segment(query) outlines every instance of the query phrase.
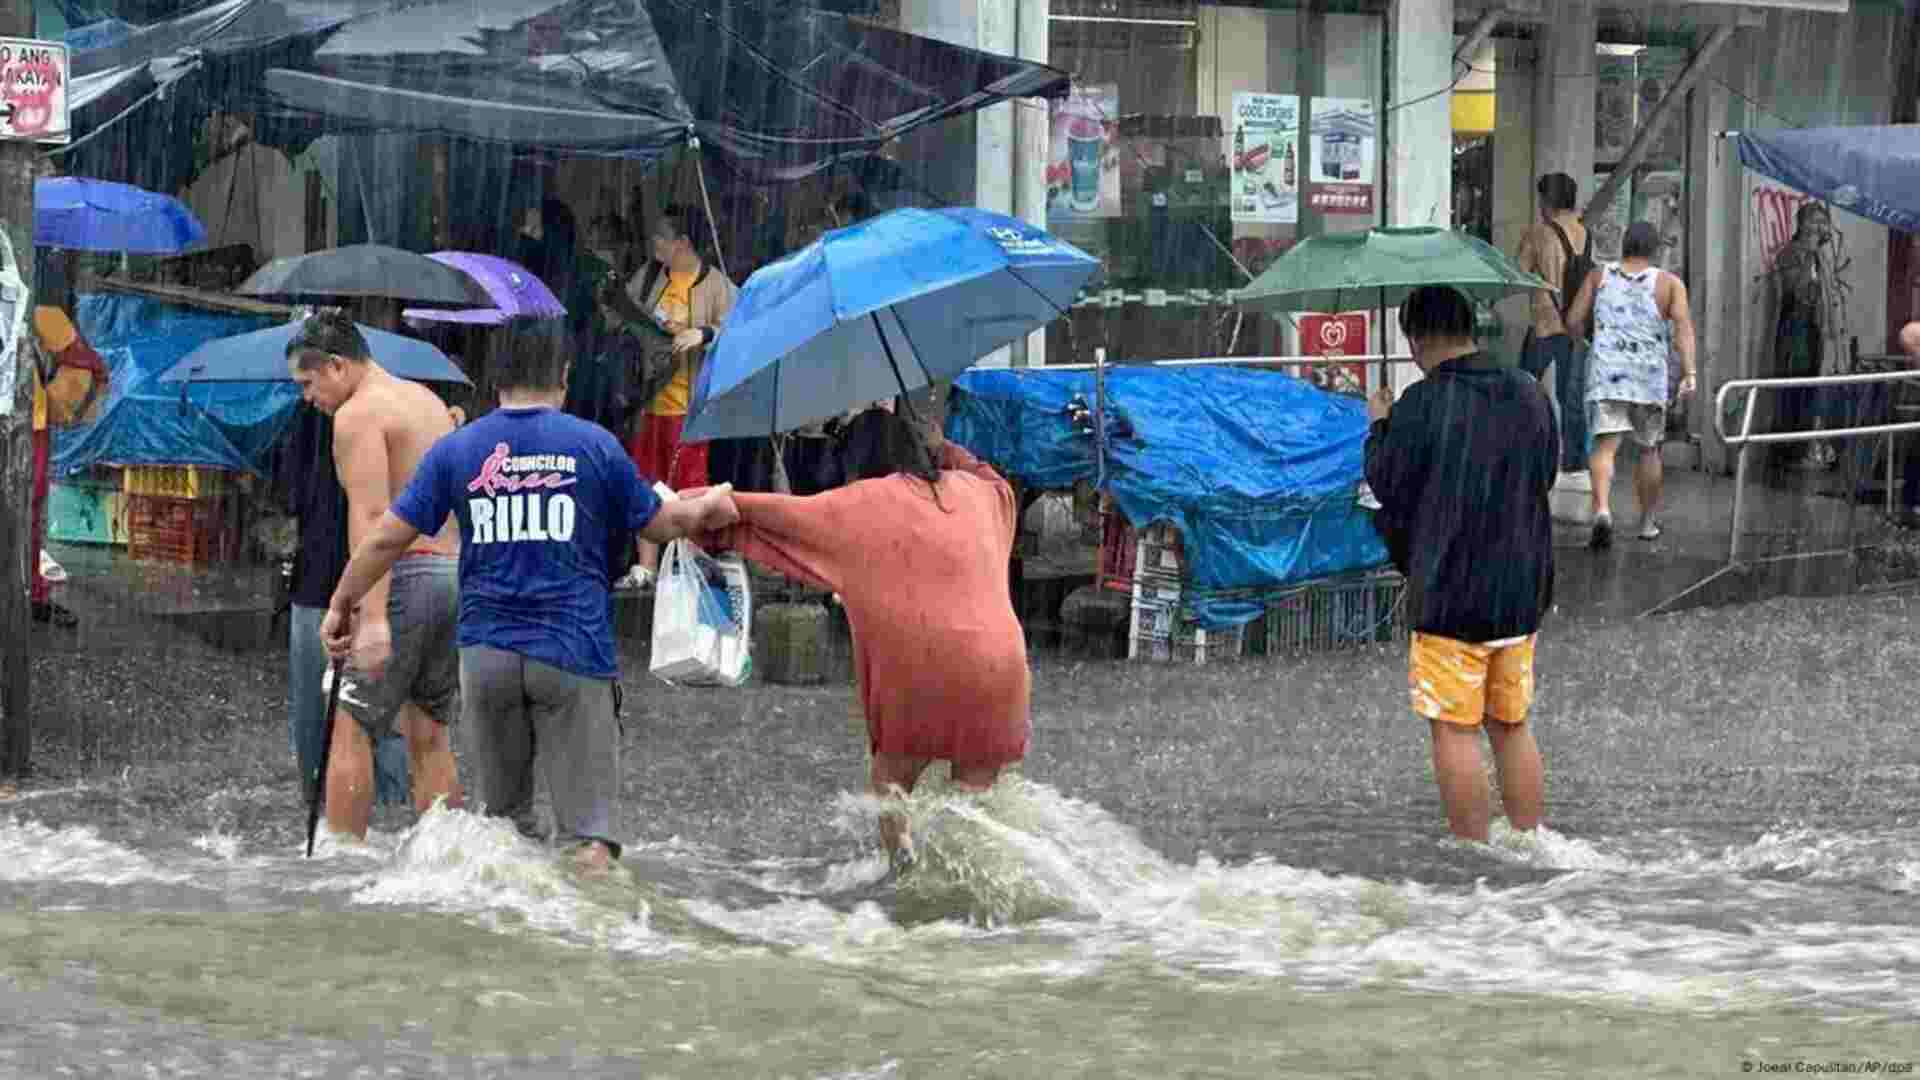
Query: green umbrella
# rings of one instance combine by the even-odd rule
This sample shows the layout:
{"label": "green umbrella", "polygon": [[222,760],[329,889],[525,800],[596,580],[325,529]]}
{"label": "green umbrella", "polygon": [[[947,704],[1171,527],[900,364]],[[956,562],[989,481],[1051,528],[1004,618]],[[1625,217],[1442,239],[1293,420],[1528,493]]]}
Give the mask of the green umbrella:
{"label": "green umbrella", "polygon": [[1514,293],[1553,289],[1549,283],[1528,273],[1496,249],[1471,235],[1437,227],[1377,228],[1366,232],[1315,236],[1300,243],[1279,258],[1236,296],[1239,306],[1274,312],[1299,311],[1337,312],[1398,306],[1418,287],[1449,284],[1476,302],[1494,302]]}

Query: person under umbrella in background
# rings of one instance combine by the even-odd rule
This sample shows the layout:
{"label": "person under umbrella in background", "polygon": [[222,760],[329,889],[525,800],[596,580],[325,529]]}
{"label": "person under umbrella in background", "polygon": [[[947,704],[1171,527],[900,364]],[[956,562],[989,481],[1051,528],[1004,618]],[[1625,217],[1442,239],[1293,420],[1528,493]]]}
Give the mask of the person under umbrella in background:
{"label": "person under umbrella in background", "polygon": [[355,614],[372,588],[421,537],[453,515],[460,533],[458,642],[463,724],[467,725],[484,812],[510,819],[525,836],[540,838],[533,807],[535,765],[546,767],[558,838],[587,870],[603,869],[620,856],[613,811],[619,788],[619,682],[611,619],[609,562],[634,531],[660,543],[737,520],[726,489],[662,504],[611,433],[561,412],[569,354],[556,327],[537,323],[506,331],[496,367],[500,407],[432,445],[406,486],[357,548],[331,603],[323,632],[335,656],[347,655],[355,637]]}
{"label": "person under umbrella in background", "polygon": [[1470,300],[1454,287],[1430,286],[1414,290],[1401,306],[1401,329],[1424,376],[1395,403],[1391,386],[1384,386],[1367,402],[1372,423],[1365,447],[1365,478],[1381,507],[1373,519],[1395,565],[1406,578],[1407,618],[1411,633],[1409,673],[1413,712],[1430,722],[1434,771],[1451,830],[1462,839],[1488,841],[1491,811],[1479,743],[1483,727],[1492,743],[1507,820],[1517,831],[1537,828],[1545,808],[1543,770],[1529,718],[1533,695],[1535,634],[1551,603],[1554,572],[1550,499],[1561,449],[1551,403],[1537,379],[1485,357],[1474,340],[1475,314]]}
{"label": "person under umbrella in background", "polygon": [[[688,206],[669,206],[658,216],[652,238],[654,263],[630,284],[625,296],[606,297],[618,308],[636,305],[672,333],[676,362],[672,376],[647,405],[627,446],[639,471],[678,490],[703,486],[708,482],[707,444],[682,442],[686,415],[702,359],[733,307],[738,295],[733,282],[704,256],[710,232],[705,213]],[[644,543],[636,571],[643,584],[652,579],[658,565],[658,546]]]}
{"label": "person under umbrella in background", "polygon": [[[1024,633],[1013,609],[1007,569],[1015,536],[1016,501],[1008,481],[960,447],[887,412],[874,415],[888,429],[887,454],[875,456],[854,483],[810,497],[735,492],[740,524],[701,539],[709,550],[727,549],[841,597],[853,632],[854,666],[871,750],[870,791],[880,797],[909,794],[930,762],[947,761],[955,785],[970,792],[991,789],[1002,769],[1025,758],[1030,732],[1030,676]],[[889,810],[880,819],[880,839],[896,872],[913,864],[913,845],[905,814]]]}

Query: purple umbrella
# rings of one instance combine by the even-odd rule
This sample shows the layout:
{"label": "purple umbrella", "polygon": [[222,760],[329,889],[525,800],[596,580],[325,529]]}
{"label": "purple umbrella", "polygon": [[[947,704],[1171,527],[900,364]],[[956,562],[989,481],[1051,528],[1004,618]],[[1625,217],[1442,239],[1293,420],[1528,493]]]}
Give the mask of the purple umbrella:
{"label": "purple umbrella", "polygon": [[406,309],[402,316],[412,321],[454,323],[470,325],[501,325],[513,318],[556,319],[566,317],[566,309],[542,281],[520,264],[504,258],[476,252],[441,251],[429,254],[429,258],[465,273],[480,285],[494,302],[494,307],[452,310]]}

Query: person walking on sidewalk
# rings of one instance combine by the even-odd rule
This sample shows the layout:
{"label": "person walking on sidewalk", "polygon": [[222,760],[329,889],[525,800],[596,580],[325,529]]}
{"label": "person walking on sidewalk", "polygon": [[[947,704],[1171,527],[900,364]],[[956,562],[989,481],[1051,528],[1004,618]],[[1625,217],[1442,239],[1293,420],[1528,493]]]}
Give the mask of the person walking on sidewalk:
{"label": "person walking on sidewalk", "polygon": [[1592,238],[1575,208],[1578,196],[1577,183],[1566,173],[1552,173],[1541,176],[1536,187],[1542,221],[1530,227],[1523,236],[1515,259],[1521,268],[1556,286],[1552,292],[1535,292],[1532,297],[1532,319],[1522,351],[1521,368],[1544,382],[1551,369],[1563,446],[1561,464],[1563,472],[1585,469],[1588,455],[1585,400],[1586,372],[1584,343],[1577,342],[1566,326],[1566,315],[1577,292],[1593,267]]}
{"label": "person walking on sidewalk", "polygon": [[1614,533],[1610,494],[1616,453],[1624,435],[1631,435],[1640,450],[1635,485],[1641,515],[1638,537],[1649,542],[1662,532],[1657,517],[1664,479],[1660,451],[1667,425],[1669,355],[1677,349],[1683,369],[1677,395],[1683,400],[1694,394],[1696,373],[1694,329],[1686,287],[1676,276],[1651,264],[1662,243],[1657,229],[1648,222],[1635,222],[1625,231],[1622,262],[1590,273],[1569,313],[1568,324],[1577,335],[1592,320],[1594,335],[1586,398],[1593,411],[1593,448],[1589,459],[1593,518],[1591,545],[1595,550],[1610,548]]}
{"label": "person walking on sidewalk", "polygon": [[1473,338],[1475,315],[1467,296],[1447,286],[1415,290],[1401,307],[1401,328],[1424,375],[1395,403],[1391,387],[1382,387],[1368,402],[1371,425],[1365,448],[1365,477],[1379,503],[1374,524],[1405,581],[1411,635],[1409,670],[1412,710],[1430,723],[1434,772],[1451,831],[1462,838],[1486,843],[1490,834],[1490,800],[1478,746],[1483,728],[1492,744],[1507,821],[1517,830],[1534,830],[1544,815],[1543,765],[1528,718],[1534,693],[1534,636],[1552,600],[1554,569],[1550,493],[1556,478],[1560,446],[1551,404],[1536,378],[1482,355]]}
{"label": "person walking on sidewalk", "polygon": [[468,725],[478,789],[486,814],[510,819],[525,836],[541,838],[533,806],[535,765],[545,766],[558,836],[587,870],[603,870],[621,855],[612,817],[619,784],[619,676],[611,622],[609,546],[628,542],[633,531],[658,544],[738,520],[728,489],[662,504],[612,433],[562,411],[568,380],[568,348],[559,327],[537,325],[508,331],[496,369],[500,407],[439,440],[425,455],[407,485],[357,547],[331,600],[322,632],[335,656],[348,650],[362,598],[419,539],[453,514],[460,533],[458,644],[463,723]]}

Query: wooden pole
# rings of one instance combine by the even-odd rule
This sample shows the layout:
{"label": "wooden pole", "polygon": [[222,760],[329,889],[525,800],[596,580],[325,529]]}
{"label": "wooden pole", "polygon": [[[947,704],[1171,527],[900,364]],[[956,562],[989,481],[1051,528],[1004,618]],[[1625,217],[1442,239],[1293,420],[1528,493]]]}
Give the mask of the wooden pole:
{"label": "wooden pole", "polygon": [[1591,223],[1604,213],[1619,191],[1660,139],[1666,127],[1696,81],[1735,32],[1734,25],[1722,25],[1715,28],[1705,43],[1693,55],[1679,77],[1658,104],[1650,118],[1642,125],[1624,157],[1614,168],[1582,213],[1583,220]]}
{"label": "wooden pole", "polygon": [[[30,339],[15,343],[12,401],[0,402],[0,651],[0,775],[20,777],[29,771],[31,740],[30,676],[31,622],[28,592],[31,572],[28,561],[36,556],[30,525],[32,478],[31,428],[35,349]],[[32,141],[0,141],[0,226],[5,229],[28,293],[15,299],[21,306],[32,303],[34,186],[38,148]],[[33,37],[35,8],[31,0],[0,0],[0,36]]]}

